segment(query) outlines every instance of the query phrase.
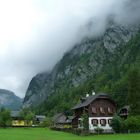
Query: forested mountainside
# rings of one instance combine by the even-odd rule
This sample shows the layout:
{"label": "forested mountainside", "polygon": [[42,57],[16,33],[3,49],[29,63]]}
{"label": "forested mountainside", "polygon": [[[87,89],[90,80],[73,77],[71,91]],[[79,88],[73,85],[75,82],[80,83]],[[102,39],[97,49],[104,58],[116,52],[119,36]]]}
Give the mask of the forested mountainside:
{"label": "forested mountainside", "polygon": [[12,110],[19,110],[22,106],[22,99],[21,99],[18,97],[12,92],[8,90],[2,89],[0,89],[0,107],[2,107]]}
{"label": "forested mountainside", "polygon": [[113,24],[108,27],[106,31],[101,37],[95,38],[85,39],[80,43],[75,46],[70,52],[66,53],[59,63],[57,64],[51,72],[47,73],[43,73],[39,74],[32,79],[29,85],[24,101],[23,107],[31,107],[35,109],[38,113],[43,112],[52,115],[57,112],[65,111],[68,110],[79,101],[79,99],[87,93],[91,93],[92,89],[96,92],[105,92],[111,95],[115,99],[118,106],[122,106],[127,103],[128,85],[128,75],[130,70],[137,67],[139,70],[140,66],[140,31],[138,26],[129,27],[125,27],[118,25]]}

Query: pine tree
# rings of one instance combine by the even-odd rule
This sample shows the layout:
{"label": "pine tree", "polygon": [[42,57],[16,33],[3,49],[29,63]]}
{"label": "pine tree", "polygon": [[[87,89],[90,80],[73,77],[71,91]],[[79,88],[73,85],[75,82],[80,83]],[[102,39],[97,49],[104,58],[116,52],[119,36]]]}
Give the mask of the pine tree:
{"label": "pine tree", "polygon": [[89,130],[89,121],[88,123],[89,119],[87,118],[89,118],[87,113],[85,113],[87,112],[83,113],[82,117],[83,123],[83,127],[85,130]]}
{"label": "pine tree", "polygon": [[140,73],[139,69],[135,68],[136,69],[131,70],[129,74],[128,83],[128,102],[130,106],[130,114],[133,115],[140,115]]}

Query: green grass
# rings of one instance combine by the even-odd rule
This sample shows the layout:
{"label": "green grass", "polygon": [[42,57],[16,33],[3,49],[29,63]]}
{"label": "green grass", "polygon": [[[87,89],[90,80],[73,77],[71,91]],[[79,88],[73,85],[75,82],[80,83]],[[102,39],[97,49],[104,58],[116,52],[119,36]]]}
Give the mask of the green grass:
{"label": "green grass", "polygon": [[87,136],[77,136],[72,134],[66,133],[61,132],[51,131],[47,129],[36,128],[32,129],[28,128],[23,128],[19,129],[15,128],[16,129],[12,128],[11,129],[7,128],[9,129],[0,129],[0,140],[140,140],[140,134],[136,134],[122,135],[123,134],[117,135],[105,135]]}

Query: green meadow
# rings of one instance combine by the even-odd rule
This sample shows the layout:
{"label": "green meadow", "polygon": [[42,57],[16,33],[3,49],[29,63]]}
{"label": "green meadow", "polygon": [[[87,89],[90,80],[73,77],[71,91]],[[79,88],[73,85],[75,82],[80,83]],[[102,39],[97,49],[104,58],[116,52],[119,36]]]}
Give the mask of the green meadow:
{"label": "green meadow", "polygon": [[0,140],[140,140],[140,134],[128,134],[106,135],[102,135],[84,136],[78,136],[71,134],[62,132],[52,131],[48,129],[38,128],[9,128],[7,129],[0,129]]}

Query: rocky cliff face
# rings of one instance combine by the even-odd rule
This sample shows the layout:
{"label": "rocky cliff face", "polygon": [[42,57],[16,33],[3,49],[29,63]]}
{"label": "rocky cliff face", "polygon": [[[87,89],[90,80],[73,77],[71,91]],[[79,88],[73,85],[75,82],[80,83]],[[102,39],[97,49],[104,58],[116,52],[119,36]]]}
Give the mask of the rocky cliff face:
{"label": "rocky cliff face", "polygon": [[86,82],[87,80],[92,79],[96,79],[96,76],[104,71],[106,66],[108,63],[112,63],[114,56],[118,53],[116,53],[118,49],[125,46],[129,40],[130,40],[138,33],[139,29],[138,27],[125,27],[112,24],[108,27],[106,31],[101,37],[95,38],[85,39],[80,43],[75,46],[74,46],[72,50],[66,54],[64,56],[61,60],[54,68],[51,72],[39,74],[32,79],[31,81],[24,100],[24,107],[33,107],[37,106],[45,101],[51,96],[55,95],[56,92],[61,90],[63,87],[63,90],[66,89],[78,87]]}
{"label": "rocky cliff face", "polygon": [[12,92],[7,90],[1,89],[0,90],[0,107],[2,107],[12,110],[19,110],[21,108],[22,104],[22,99],[21,99],[18,97]]}

